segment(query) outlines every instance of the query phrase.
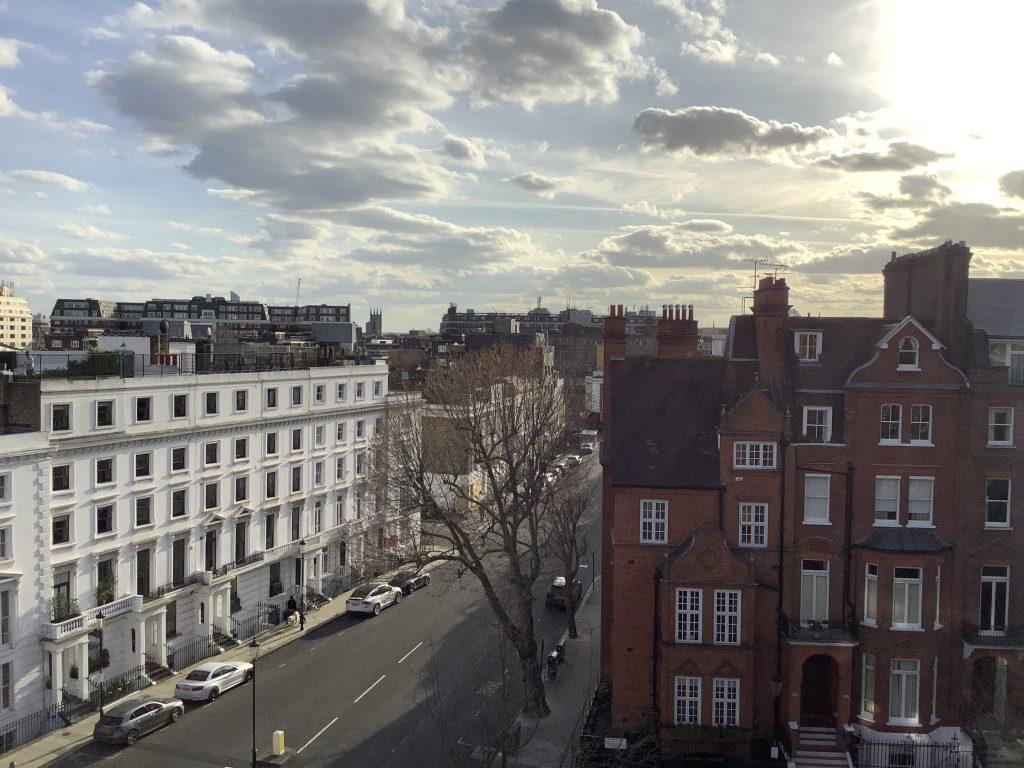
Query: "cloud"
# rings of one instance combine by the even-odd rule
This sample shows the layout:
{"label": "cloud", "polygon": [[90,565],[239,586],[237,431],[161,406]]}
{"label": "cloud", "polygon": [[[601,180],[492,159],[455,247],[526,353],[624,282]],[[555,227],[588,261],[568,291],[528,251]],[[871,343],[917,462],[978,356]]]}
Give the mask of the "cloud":
{"label": "cloud", "polygon": [[943,154],[921,145],[906,141],[893,141],[883,151],[858,151],[842,155],[833,153],[817,162],[820,166],[855,172],[892,171],[908,171],[920,166],[928,165],[941,159],[952,157],[952,154]]}
{"label": "cloud", "polygon": [[87,214],[111,215],[112,211],[108,204],[101,204],[99,205],[88,205],[77,208],[77,212]]}
{"label": "cloud", "polygon": [[61,118],[57,113],[50,111],[35,112],[23,108],[14,101],[10,90],[0,83],[0,117],[13,117],[38,124],[49,129],[63,131],[72,135],[81,137],[88,133],[106,132],[110,130],[109,126],[90,120],[82,118]]}
{"label": "cloud", "polygon": [[73,222],[68,222],[58,226],[59,230],[73,237],[90,241],[99,240],[122,241],[128,238],[125,235],[107,230],[102,229],[90,223],[80,224]]}
{"label": "cloud", "polygon": [[712,38],[690,42],[683,42],[680,49],[681,55],[694,57],[706,63],[730,64],[735,62],[739,48],[734,42]]}
{"label": "cloud", "polygon": [[794,271],[813,275],[880,274],[885,264],[889,259],[891,249],[887,250],[886,245],[843,245],[833,248],[828,255],[813,258],[790,265]]}
{"label": "cloud", "polygon": [[447,156],[474,168],[481,168],[486,166],[485,152],[478,141],[464,137],[449,134],[443,137],[442,150]]}
{"label": "cloud", "polygon": [[33,47],[31,44],[16,39],[0,37],[0,69],[11,69],[17,67],[20,63],[19,54],[20,50]]}
{"label": "cloud", "polygon": [[695,218],[680,222],[676,226],[684,230],[694,232],[723,233],[728,233],[732,231],[732,226],[725,222],[714,219]]}
{"label": "cloud", "polygon": [[735,32],[724,22],[725,4],[717,0],[694,1],[690,0],[650,0],[653,4],[668,9],[675,15],[680,26],[697,39],[683,42],[680,47],[680,56],[696,58],[704,63],[723,65],[733,65],[740,61],[775,67],[781,63],[778,57],[739,40]]}
{"label": "cloud", "polygon": [[679,219],[686,216],[685,211],[679,208],[656,205],[645,200],[641,200],[635,203],[627,203],[622,206],[623,211],[631,213],[638,213],[653,217],[665,219]]}
{"label": "cloud", "polygon": [[935,176],[931,174],[902,175],[899,184],[899,196],[879,195],[867,192],[858,193],[858,198],[869,208],[874,211],[880,211],[904,209],[914,210],[926,207],[946,199],[951,193],[951,189],[945,185]]}
{"label": "cloud", "polygon": [[510,177],[505,180],[527,191],[532,192],[545,197],[553,197],[556,192],[563,185],[562,181],[554,178],[543,176],[531,171]]}
{"label": "cloud", "polygon": [[836,52],[832,51],[825,58],[825,62],[828,66],[838,68],[844,66],[844,61]]}
{"label": "cloud", "polygon": [[1008,196],[1024,198],[1024,169],[1010,172],[1000,177],[999,182],[1000,189],[1004,194]]}
{"label": "cloud", "polygon": [[117,31],[104,27],[88,27],[85,32],[84,35],[87,40],[102,41],[116,40],[121,39],[122,35]]}
{"label": "cloud", "polygon": [[831,137],[833,133],[822,126],[804,126],[797,123],[780,123],[776,121],[764,121],[736,109],[710,106],[684,107],[673,112],[658,108],[646,108],[636,116],[633,127],[640,134],[643,146],[648,149],[659,149],[670,152],[691,152],[698,155],[770,153],[779,150],[803,149]]}
{"label": "cloud", "polygon": [[79,179],[57,172],[42,170],[14,170],[0,173],[0,178],[13,181],[29,184],[58,187],[68,191],[79,192],[88,189],[91,185]]}
{"label": "cloud", "polygon": [[999,248],[1019,251],[1024,250],[1024,212],[1011,208],[1002,208],[982,203],[949,202],[934,206],[925,212],[919,221],[908,227],[892,230],[893,237],[917,243],[927,243],[939,239],[965,240],[973,246]]}

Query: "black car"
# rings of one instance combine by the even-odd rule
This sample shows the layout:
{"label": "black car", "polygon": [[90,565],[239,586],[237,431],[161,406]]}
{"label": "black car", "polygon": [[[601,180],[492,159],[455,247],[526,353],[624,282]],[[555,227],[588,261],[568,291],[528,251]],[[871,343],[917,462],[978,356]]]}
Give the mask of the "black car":
{"label": "black car", "polygon": [[420,588],[429,585],[431,581],[431,577],[429,573],[424,573],[411,570],[399,571],[389,582],[390,586],[401,588],[403,595],[408,595]]}
{"label": "black car", "polygon": [[[545,604],[546,608],[557,608],[563,610],[567,610],[566,580],[564,576],[559,576],[554,578],[546,596]],[[579,579],[574,579],[572,584],[574,600],[574,605],[579,606],[580,601],[582,594],[582,585]]]}
{"label": "black car", "polygon": [[140,737],[153,731],[169,723],[176,722],[184,712],[184,704],[180,699],[172,698],[127,700],[105,710],[94,728],[93,737],[94,741],[107,743],[131,745]]}

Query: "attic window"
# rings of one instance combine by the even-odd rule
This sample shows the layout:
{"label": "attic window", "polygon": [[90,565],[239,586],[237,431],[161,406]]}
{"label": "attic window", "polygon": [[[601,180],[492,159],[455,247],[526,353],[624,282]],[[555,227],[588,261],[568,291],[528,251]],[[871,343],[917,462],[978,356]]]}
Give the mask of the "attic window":
{"label": "attic window", "polygon": [[919,348],[917,340],[912,337],[905,337],[900,341],[899,348],[898,370],[919,370]]}
{"label": "attic window", "polygon": [[822,333],[817,331],[809,332],[796,332],[794,336],[794,341],[795,351],[800,361],[805,362],[815,362],[820,359],[822,343]]}

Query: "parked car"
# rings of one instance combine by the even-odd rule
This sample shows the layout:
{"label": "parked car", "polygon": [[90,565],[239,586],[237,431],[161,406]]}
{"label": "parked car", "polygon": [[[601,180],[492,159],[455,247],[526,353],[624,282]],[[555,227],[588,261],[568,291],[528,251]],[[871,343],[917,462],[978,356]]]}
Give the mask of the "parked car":
{"label": "parked car", "polygon": [[582,454],[588,455],[593,453],[595,447],[593,443],[589,442],[583,442],[581,446],[580,450]]}
{"label": "parked car", "polygon": [[[545,603],[546,608],[557,608],[563,610],[567,610],[567,605],[566,580],[564,576],[559,576],[554,578],[546,596]],[[582,585],[579,579],[574,579],[572,585],[574,600],[574,605],[578,606],[582,595]]]}
{"label": "parked car", "polygon": [[569,467],[577,467],[580,463],[580,457],[573,455],[569,455],[566,459],[566,465]]}
{"label": "parked car", "polygon": [[428,586],[431,582],[431,578],[430,574],[416,571],[411,569],[398,572],[389,582],[389,585],[400,589],[403,595],[408,595],[420,588]]}
{"label": "parked car", "polygon": [[349,612],[379,615],[384,608],[401,601],[403,589],[389,584],[377,583],[358,587],[346,601],[346,610]]}
{"label": "parked car", "polygon": [[93,740],[98,742],[131,745],[141,736],[145,735],[169,723],[176,722],[184,712],[184,703],[178,698],[146,698],[122,702],[106,709],[95,726],[93,732]]}
{"label": "parked car", "polygon": [[184,700],[213,702],[220,694],[253,678],[253,665],[245,662],[209,662],[196,667],[182,680],[178,682],[175,688],[175,695]]}

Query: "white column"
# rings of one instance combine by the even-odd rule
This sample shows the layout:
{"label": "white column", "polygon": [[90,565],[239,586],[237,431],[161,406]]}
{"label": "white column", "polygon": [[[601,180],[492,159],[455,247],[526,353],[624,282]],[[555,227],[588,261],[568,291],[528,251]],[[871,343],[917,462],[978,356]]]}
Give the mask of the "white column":
{"label": "white column", "polygon": [[145,633],[146,623],[144,619],[131,617],[129,620],[129,635],[134,629],[135,637],[135,650],[132,652],[130,636],[127,651],[127,660],[126,667],[131,668],[145,665],[145,654],[146,640]]}
{"label": "white column", "polygon": [[51,694],[51,701],[57,703],[61,701],[62,694],[61,690],[64,684],[63,657],[63,652],[61,648],[50,651]]}
{"label": "white column", "polygon": [[157,625],[156,629],[157,633],[156,648],[156,653],[152,654],[156,657],[161,666],[167,666],[167,649],[165,640],[166,636],[166,610],[161,610],[157,615]]}
{"label": "white column", "polygon": [[72,694],[83,700],[87,700],[89,691],[88,680],[89,669],[88,662],[88,647],[89,649],[88,637],[84,637],[82,642],[79,642],[67,649],[71,651],[73,662],[78,668],[78,678],[69,680],[68,688]]}

